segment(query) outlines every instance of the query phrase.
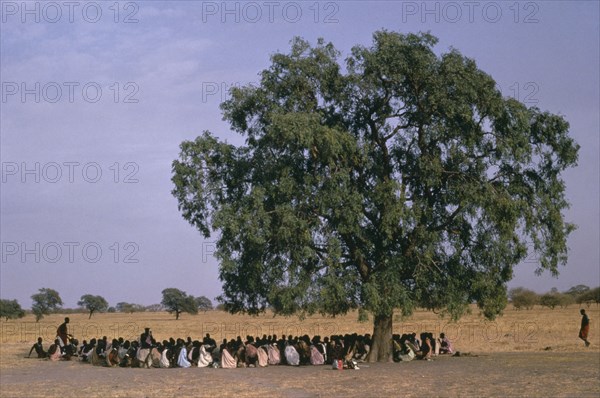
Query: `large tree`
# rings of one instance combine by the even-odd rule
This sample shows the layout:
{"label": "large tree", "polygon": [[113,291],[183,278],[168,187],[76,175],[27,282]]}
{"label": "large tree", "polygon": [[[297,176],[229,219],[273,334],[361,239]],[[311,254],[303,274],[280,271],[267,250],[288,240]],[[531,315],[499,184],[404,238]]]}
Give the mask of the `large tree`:
{"label": "large tree", "polygon": [[198,304],[196,300],[192,295],[188,295],[187,293],[176,288],[167,288],[162,291],[163,298],[161,303],[169,313],[175,313],[177,321],[181,313],[184,312],[191,314],[198,314]]}
{"label": "large tree", "polygon": [[32,295],[31,298],[33,302],[32,307],[32,311],[36,318],[36,322],[39,322],[43,317],[60,308],[63,304],[62,300],[59,294],[56,290],[48,288],[40,288],[37,293]]}
{"label": "large tree", "polygon": [[25,316],[25,312],[20,305],[17,300],[0,299],[0,318],[5,318],[7,322],[10,319],[16,319],[21,318]]}
{"label": "large tree", "polygon": [[184,217],[206,237],[219,230],[216,253],[224,292],[220,298],[231,312],[259,313],[269,307],[282,314],[307,313],[341,314],[358,307],[373,313],[374,329],[370,361],[390,361],[393,312],[397,309],[406,316],[418,306],[439,310],[457,320],[474,301],[488,319],[500,313],[506,305],[506,284],[513,276],[513,267],[526,257],[528,242],[540,260],[538,270],[558,274],[558,265],[566,263],[568,233],[575,227],[565,221],[562,211],[568,206],[561,171],[576,164],[578,146],[568,135],[569,125],[562,117],[525,106],[513,98],[503,98],[492,78],[455,49],[437,56],[433,49],[438,39],[428,34],[407,34],[377,31],[370,46],[355,46],[342,67],[335,46],[320,39],[315,47],[299,38],[293,40],[290,54],[274,53],[271,66],[262,72],[259,85],[231,89],[231,97],[221,105],[225,119],[245,140],[245,145],[233,146],[206,132],[193,141],[182,142],[180,157],[173,164],[174,194]]}
{"label": "large tree", "polygon": [[86,294],[81,297],[77,304],[78,306],[86,308],[89,312],[89,316],[88,319],[92,319],[91,318],[94,312],[103,312],[107,311],[109,306],[107,301],[102,296],[96,295]]}

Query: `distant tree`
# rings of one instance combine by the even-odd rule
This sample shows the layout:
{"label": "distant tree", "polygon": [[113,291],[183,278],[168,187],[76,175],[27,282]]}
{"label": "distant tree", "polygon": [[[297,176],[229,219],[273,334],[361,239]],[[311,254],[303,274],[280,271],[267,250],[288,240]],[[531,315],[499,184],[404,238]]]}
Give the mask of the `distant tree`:
{"label": "distant tree", "polygon": [[574,304],[576,299],[575,297],[569,294],[563,293],[558,293],[559,300],[560,302],[559,304],[561,308],[566,308],[570,305]]}
{"label": "distant tree", "polygon": [[112,306],[109,306],[107,312],[110,313],[114,313],[116,312],[116,308]]}
{"label": "distant tree", "polygon": [[40,288],[38,293],[32,295],[31,297],[33,301],[32,307],[32,311],[36,318],[36,322],[39,322],[45,315],[49,315],[50,313],[55,311],[60,308],[63,304],[62,299],[57,291],[49,288]]}
{"label": "distant tree", "polygon": [[166,309],[164,305],[159,303],[154,304],[150,305],[149,305],[145,307],[145,311],[152,312],[158,312],[165,311]]}
{"label": "distant tree", "polygon": [[587,304],[588,308],[593,303],[600,304],[600,287],[595,287],[597,288],[591,289],[589,290],[580,295],[576,298],[576,302],[579,304]]}
{"label": "distant tree", "polygon": [[14,300],[0,299],[0,318],[6,318],[7,322],[10,319],[16,319],[24,317],[25,313],[16,299]]}
{"label": "distant tree", "polygon": [[191,314],[198,314],[198,306],[194,297],[176,288],[167,288],[162,291],[163,298],[161,304],[163,304],[169,313],[175,313],[176,317],[177,321],[181,313],[184,312]]}
{"label": "distant tree", "polygon": [[81,297],[80,301],[76,304],[85,308],[89,311],[89,319],[91,318],[94,312],[105,312],[108,308],[108,303],[102,296],[86,294]]}
{"label": "distant tree", "polygon": [[600,304],[600,287],[596,287],[589,292],[590,297],[597,305]]}
{"label": "distant tree", "polygon": [[138,304],[124,302],[120,302],[116,304],[116,310],[119,312],[127,313],[142,312],[146,311],[146,307],[142,305]]}
{"label": "distant tree", "polygon": [[220,303],[216,305],[215,310],[220,311],[227,311],[226,305],[224,303]]}
{"label": "distant tree", "polygon": [[541,296],[539,301],[540,305],[553,309],[561,304],[561,297],[560,293],[556,293],[551,291],[551,292],[546,293]]}
{"label": "distant tree", "polygon": [[564,292],[564,293],[569,295],[575,297],[575,298],[589,291],[591,287],[584,285],[580,284],[572,287],[568,290]]}
{"label": "distant tree", "polygon": [[515,309],[519,310],[524,308],[528,310],[533,308],[539,301],[539,297],[538,294],[531,290],[522,287],[518,287],[510,290],[508,296],[513,305]]}
{"label": "distant tree", "polygon": [[204,311],[205,312],[213,309],[213,305],[211,301],[211,300],[204,296],[200,296],[200,297],[195,298],[195,300],[197,304],[198,310]]}

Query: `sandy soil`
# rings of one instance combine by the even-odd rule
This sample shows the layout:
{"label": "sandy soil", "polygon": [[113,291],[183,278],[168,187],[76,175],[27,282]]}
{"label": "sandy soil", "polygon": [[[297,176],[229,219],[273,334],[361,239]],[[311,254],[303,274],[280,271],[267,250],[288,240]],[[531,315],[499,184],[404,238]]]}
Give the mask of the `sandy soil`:
{"label": "sandy soil", "polygon": [[276,366],[265,368],[233,369],[192,368],[188,369],[128,369],[95,367],[77,362],[50,362],[34,359],[28,361],[31,366],[2,370],[0,396],[5,397],[207,397],[233,396],[258,397],[319,397],[323,396],[366,397],[399,396],[480,396],[501,397],[524,396],[547,397],[600,397],[600,357],[596,352],[578,353],[545,353],[502,353],[480,354],[476,357],[437,357],[432,362],[420,361],[393,364],[360,364],[360,370],[333,370],[326,366],[312,366],[300,367]]}

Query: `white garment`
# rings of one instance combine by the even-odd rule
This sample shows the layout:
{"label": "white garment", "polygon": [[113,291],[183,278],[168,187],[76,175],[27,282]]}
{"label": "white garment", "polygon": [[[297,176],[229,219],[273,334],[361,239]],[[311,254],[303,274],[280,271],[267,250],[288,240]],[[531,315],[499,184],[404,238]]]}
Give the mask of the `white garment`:
{"label": "white garment", "polygon": [[183,346],[180,351],[178,361],[177,363],[179,367],[186,368],[190,367],[191,365],[187,358],[187,349]]}
{"label": "white garment", "polygon": [[288,345],[285,349],[285,355],[288,365],[297,366],[299,365],[299,355],[297,351],[292,345]]}
{"label": "white garment", "polygon": [[159,367],[162,368],[168,368],[170,367],[170,363],[168,357],[168,348],[167,350],[166,348],[162,351],[161,356],[159,363]]}
{"label": "white garment", "polygon": [[212,362],[212,358],[211,354],[207,352],[204,345],[203,344],[200,348],[200,354],[198,360],[198,367],[208,367]]}

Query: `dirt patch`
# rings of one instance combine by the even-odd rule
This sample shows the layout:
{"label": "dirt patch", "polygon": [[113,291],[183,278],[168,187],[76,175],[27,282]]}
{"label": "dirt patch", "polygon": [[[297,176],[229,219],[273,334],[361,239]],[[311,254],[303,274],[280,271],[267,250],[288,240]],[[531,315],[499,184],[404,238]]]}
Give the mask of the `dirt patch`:
{"label": "dirt patch", "polygon": [[326,366],[310,366],[302,367],[274,366],[265,368],[233,369],[192,368],[188,369],[129,369],[96,367],[76,362],[50,362],[36,359],[26,360],[27,366],[2,370],[0,377],[0,396],[5,397],[165,397],[243,396],[248,397],[310,397],[333,396],[356,397],[405,396],[483,396],[600,397],[600,357],[596,352],[576,353],[492,353],[471,357],[437,357],[432,362],[420,361],[393,364],[360,364],[360,370],[333,370]]}

